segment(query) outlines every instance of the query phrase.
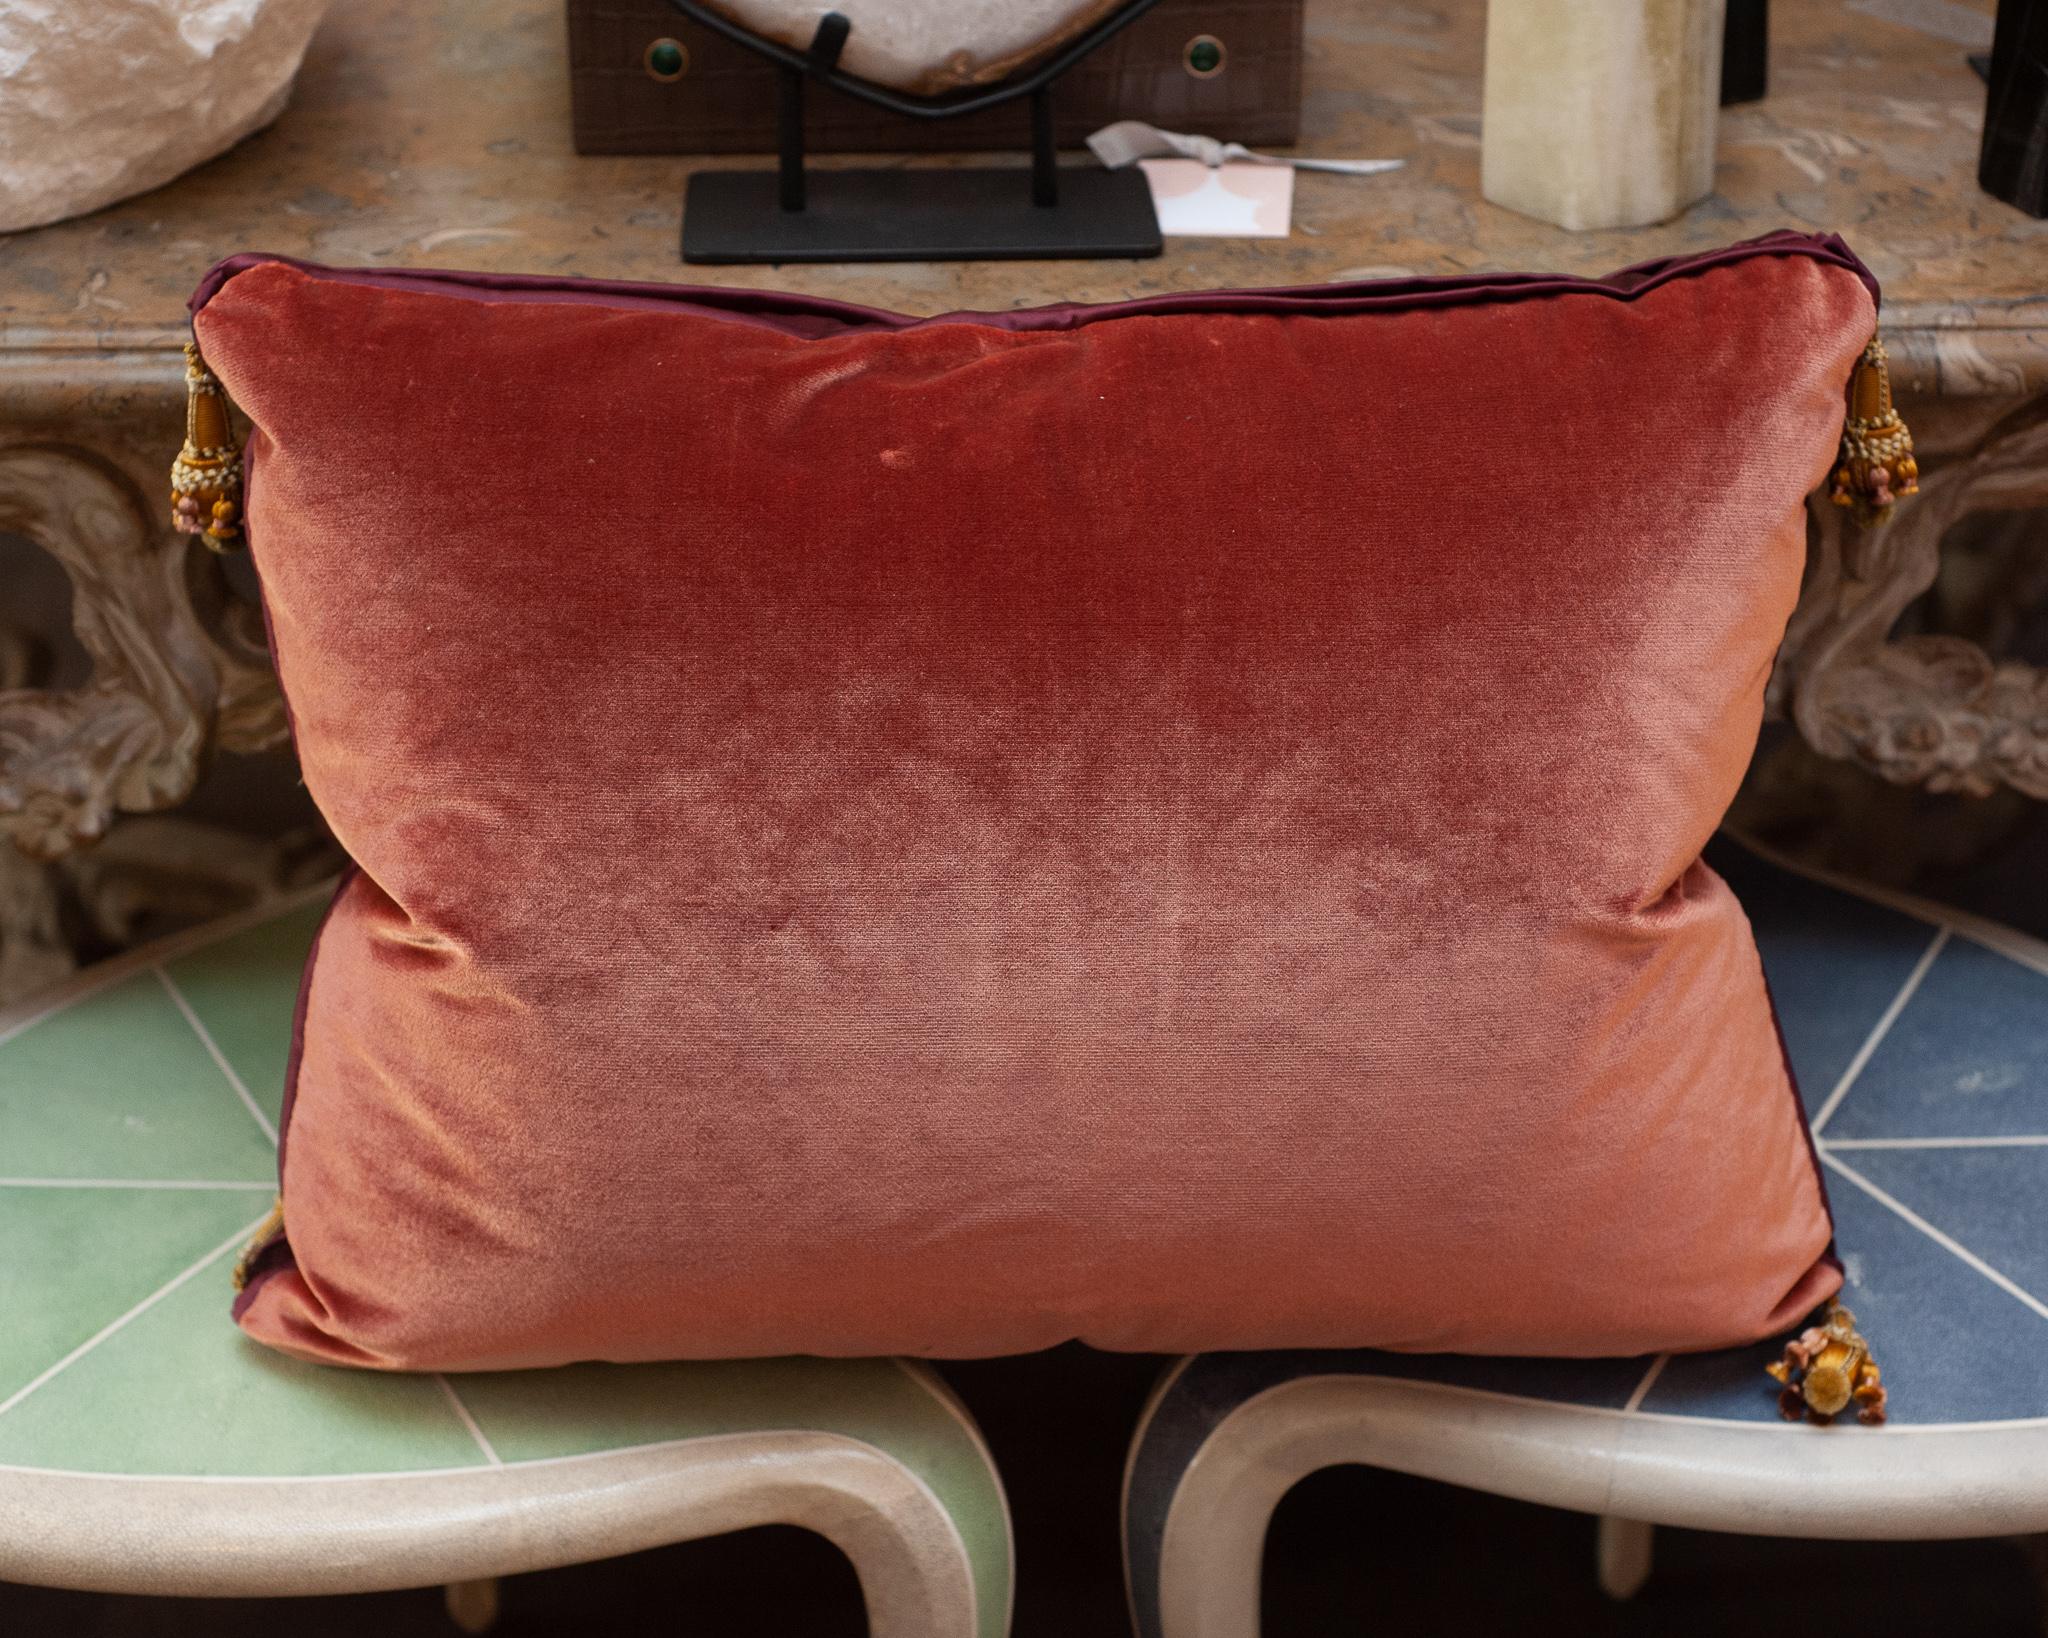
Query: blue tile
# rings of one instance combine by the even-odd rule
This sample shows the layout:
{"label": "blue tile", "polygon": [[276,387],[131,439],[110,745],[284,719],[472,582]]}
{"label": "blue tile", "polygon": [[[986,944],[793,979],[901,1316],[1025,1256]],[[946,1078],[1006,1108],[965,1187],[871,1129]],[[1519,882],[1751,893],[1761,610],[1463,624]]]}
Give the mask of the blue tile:
{"label": "blue tile", "polygon": [[1936,929],[1922,921],[1769,864],[1727,837],[1717,837],[1706,853],[1707,860],[1727,880],[1743,904],[1753,926],[1794,1069],[1810,1114],[1824,1102],[1934,937]]}
{"label": "blue tile", "polygon": [[2048,977],[1959,936],[1946,946],[1830,1121],[1828,1138],[2014,1135],[2048,1132]]}
{"label": "blue tile", "polygon": [[1673,1357],[1643,1401],[1642,1411],[1772,1423],[1781,1422],[1776,1406],[1778,1387],[1765,1373],[1765,1366],[1781,1355],[1785,1338],[1780,1337],[1749,1347]]}
{"label": "blue tile", "polygon": [[[1889,1390],[1891,1416],[1898,1423],[1946,1423],[2048,1415],[2048,1322],[1843,1177],[1830,1170],[1829,1183],[1848,1280],[1843,1296],[1871,1344]],[[1644,1402],[1643,1410],[1763,1422],[1775,1420],[1775,1387],[1761,1372],[1777,1347],[1768,1343],[1751,1350],[1674,1358]],[[2026,1199],[2038,1199],[2040,1173],[2032,1173],[2033,1195],[2014,1203],[2011,1221],[2020,1234]],[[1860,1171],[1868,1154],[1843,1156]],[[1939,1224],[1938,1208],[1921,1213]],[[1941,1151],[1945,1158],[1980,1151]],[[1937,1192],[1928,1203],[1953,1196]]]}
{"label": "blue tile", "polygon": [[[2048,1303],[2048,1148],[1845,1151],[1838,1158],[2044,1303]],[[2032,1348],[2048,1348],[2048,1319],[2035,1314]],[[1837,1192],[1854,1185],[1838,1181]]]}

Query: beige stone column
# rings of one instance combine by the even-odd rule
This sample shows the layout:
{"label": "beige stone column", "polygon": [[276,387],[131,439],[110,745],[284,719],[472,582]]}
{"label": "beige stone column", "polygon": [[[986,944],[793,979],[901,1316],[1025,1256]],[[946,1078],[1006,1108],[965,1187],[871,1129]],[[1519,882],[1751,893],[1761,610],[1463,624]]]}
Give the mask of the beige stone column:
{"label": "beige stone column", "polygon": [[1725,0],[1489,0],[1485,62],[1482,192],[1489,201],[1573,230],[1643,225],[1667,219],[1712,191]]}

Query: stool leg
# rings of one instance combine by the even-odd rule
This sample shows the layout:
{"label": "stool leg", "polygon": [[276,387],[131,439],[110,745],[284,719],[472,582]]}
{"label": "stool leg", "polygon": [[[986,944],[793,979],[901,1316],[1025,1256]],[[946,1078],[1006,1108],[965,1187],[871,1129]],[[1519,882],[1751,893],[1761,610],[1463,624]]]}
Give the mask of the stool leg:
{"label": "stool leg", "polygon": [[493,1577],[448,1583],[445,1587],[446,1610],[452,1623],[462,1633],[474,1635],[484,1634],[494,1628],[499,1615],[499,1579]]}
{"label": "stool leg", "polygon": [[1654,1526],[1644,1522],[1603,1515],[1598,1521],[1596,1554],[1598,1581],[1604,1592],[1615,1601],[1625,1601],[1633,1597],[1646,1582],[1652,1567]]}

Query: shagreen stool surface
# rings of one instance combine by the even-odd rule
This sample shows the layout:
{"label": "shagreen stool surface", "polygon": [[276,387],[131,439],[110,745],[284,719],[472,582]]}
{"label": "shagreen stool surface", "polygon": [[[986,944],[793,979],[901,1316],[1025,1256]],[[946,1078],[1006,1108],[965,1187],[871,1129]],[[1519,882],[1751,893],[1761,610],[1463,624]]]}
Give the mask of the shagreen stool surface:
{"label": "shagreen stool surface", "polygon": [[495,1578],[768,1523],[804,1525],[838,1544],[854,1565],[877,1638],[999,1638],[1008,1630],[1011,1568],[1008,1516],[999,1480],[972,1420],[924,1366],[892,1360],[781,1360],[569,1369],[454,1377],[353,1372],[299,1363],[250,1344],[229,1320],[231,1265],[273,1200],[275,1134],[300,966],[322,904],[307,901],[226,922],[95,969],[0,1018],[0,1579],[127,1594],[296,1596],[450,1583],[450,1609],[473,1631],[489,1622]]}
{"label": "shagreen stool surface", "polygon": [[1787,1424],[1765,1370],[1784,1340],[1715,1354],[1593,1361],[1419,1357],[1365,1351],[1193,1355],[1172,1365],[1144,1415],[1130,1454],[1125,1491],[1125,1563],[1138,1638],[1251,1638],[1257,1633],[1263,1544],[1272,1510],[1291,1485],[1318,1468],[1357,1462],[1601,1516],[1601,1580],[1624,1596],[1649,1572],[1652,1525],[1833,1538],[1954,1538],[2048,1531],[2048,945],[1919,901],[1791,871],[1723,839],[1708,854],[1749,908],[1822,1159],[1847,1277],[1843,1294],[1885,1375],[1891,1420],[1884,1426]]}

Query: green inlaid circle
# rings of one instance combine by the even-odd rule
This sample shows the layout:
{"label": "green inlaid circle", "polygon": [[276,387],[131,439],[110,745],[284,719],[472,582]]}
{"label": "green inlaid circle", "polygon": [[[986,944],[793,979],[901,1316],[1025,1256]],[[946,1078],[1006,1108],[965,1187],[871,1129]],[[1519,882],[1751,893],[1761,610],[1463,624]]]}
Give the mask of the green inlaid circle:
{"label": "green inlaid circle", "polygon": [[1184,62],[1188,72],[1196,78],[1210,78],[1220,73],[1225,65],[1226,53],[1222,41],[1211,35],[1200,35],[1190,40],[1184,49]]}
{"label": "green inlaid circle", "polygon": [[645,68],[650,77],[660,81],[673,81],[681,78],[688,69],[689,55],[686,47],[678,40],[665,37],[654,41],[648,46],[643,59]]}

